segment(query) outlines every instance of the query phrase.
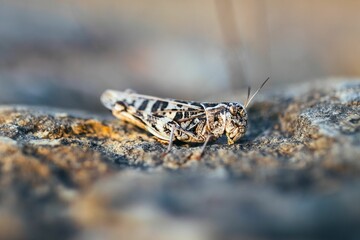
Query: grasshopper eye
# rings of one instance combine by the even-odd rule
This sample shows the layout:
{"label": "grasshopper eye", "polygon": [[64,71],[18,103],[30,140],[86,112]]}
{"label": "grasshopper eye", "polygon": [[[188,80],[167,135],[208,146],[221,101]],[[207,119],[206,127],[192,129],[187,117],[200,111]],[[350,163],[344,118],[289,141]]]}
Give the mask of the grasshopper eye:
{"label": "grasshopper eye", "polygon": [[229,110],[232,115],[235,115],[236,113],[236,107],[234,106],[230,106]]}
{"label": "grasshopper eye", "polygon": [[243,119],[246,115],[246,113],[244,109],[241,109],[240,114],[240,115]]}

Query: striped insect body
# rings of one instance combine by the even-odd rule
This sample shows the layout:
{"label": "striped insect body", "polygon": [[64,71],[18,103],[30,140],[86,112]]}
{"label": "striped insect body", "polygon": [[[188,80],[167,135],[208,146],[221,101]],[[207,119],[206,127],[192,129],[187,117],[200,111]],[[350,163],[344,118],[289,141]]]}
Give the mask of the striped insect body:
{"label": "striped insect body", "polygon": [[203,150],[209,140],[214,140],[226,134],[228,140],[228,144],[233,144],[244,135],[247,129],[247,113],[246,108],[253,98],[269,79],[267,79],[255,93],[251,98],[249,88],[247,101],[244,105],[233,102],[211,103],[205,103],[162,98],[138,94],[130,90],[123,91],[107,90],[101,95],[101,100],[105,107],[112,111],[113,115],[118,118],[126,121],[148,131],[161,141],[169,143],[168,151],[170,150],[173,142],[177,141],[193,143],[204,143]]}

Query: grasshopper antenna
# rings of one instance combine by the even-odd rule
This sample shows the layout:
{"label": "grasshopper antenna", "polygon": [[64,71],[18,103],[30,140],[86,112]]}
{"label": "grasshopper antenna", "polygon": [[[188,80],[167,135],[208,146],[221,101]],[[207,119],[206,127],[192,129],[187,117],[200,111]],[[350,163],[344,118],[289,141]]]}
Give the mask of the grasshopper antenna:
{"label": "grasshopper antenna", "polygon": [[245,104],[245,109],[248,104],[250,96],[251,91],[251,87],[249,85],[248,89],[247,96],[244,106]]}
{"label": "grasshopper antenna", "polygon": [[248,94],[247,99],[244,106],[246,109],[247,107],[251,102],[253,99],[263,87],[270,78],[269,76],[261,85],[251,97],[250,98],[250,93],[251,89],[249,86],[248,90]]}

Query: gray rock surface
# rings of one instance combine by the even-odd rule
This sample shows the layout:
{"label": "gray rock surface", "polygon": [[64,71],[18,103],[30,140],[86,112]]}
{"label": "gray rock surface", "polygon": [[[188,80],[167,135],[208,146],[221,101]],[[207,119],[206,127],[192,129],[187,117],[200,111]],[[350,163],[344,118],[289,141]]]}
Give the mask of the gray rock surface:
{"label": "gray rock surface", "polygon": [[148,133],[111,117],[37,107],[15,106],[1,106],[0,111],[0,230],[0,239],[98,239],[102,238],[115,239],[124,236],[128,239],[265,239],[360,239],[360,81],[348,81],[339,79],[311,83],[268,95],[249,109],[250,127],[245,137],[237,144],[229,146],[221,139],[207,147],[203,159],[197,160],[200,145],[177,144],[167,156],[161,156],[167,147],[159,143]]}

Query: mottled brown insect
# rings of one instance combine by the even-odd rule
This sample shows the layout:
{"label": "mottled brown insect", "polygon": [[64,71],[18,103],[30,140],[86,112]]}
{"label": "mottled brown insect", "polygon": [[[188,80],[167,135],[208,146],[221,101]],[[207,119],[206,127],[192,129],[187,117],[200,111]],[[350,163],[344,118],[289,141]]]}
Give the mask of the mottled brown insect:
{"label": "mottled brown insect", "polygon": [[138,94],[132,91],[120,91],[108,90],[103,93],[101,100],[105,107],[111,110],[115,117],[122,119],[150,132],[157,138],[163,142],[169,142],[168,150],[169,152],[174,141],[188,142],[193,143],[204,143],[202,152],[209,140],[214,140],[226,134],[228,140],[228,144],[233,144],[246,133],[248,120],[246,108],[254,97],[270,78],[267,78],[258,90],[250,97],[250,87],[248,90],[248,96],[245,105],[233,102],[207,103],[177,100],[150,96]]}

